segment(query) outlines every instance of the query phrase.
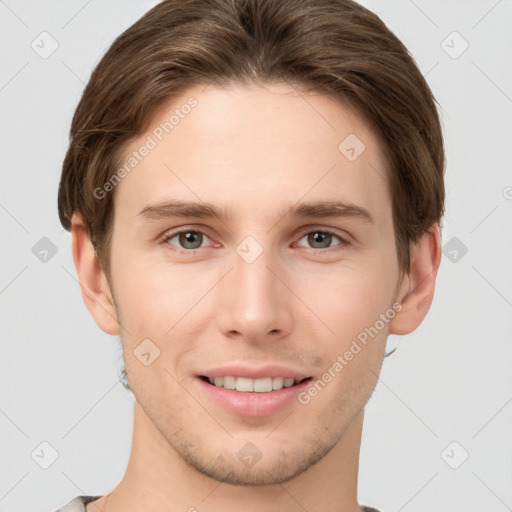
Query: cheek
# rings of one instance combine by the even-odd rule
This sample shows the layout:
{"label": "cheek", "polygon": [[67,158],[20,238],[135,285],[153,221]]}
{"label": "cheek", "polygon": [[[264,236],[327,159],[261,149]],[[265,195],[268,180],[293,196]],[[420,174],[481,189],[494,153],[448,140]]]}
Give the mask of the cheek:
{"label": "cheek", "polygon": [[161,339],[172,334],[173,326],[179,326],[182,319],[190,317],[196,309],[201,307],[201,301],[215,282],[216,274],[203,267],[199,268],[193,264],[178,265],[166,262],[165,257],[156,258],[134,252],[113,262],[112,272],[116,296],[122,316],[122,321],[127,331],[138,336],[154,336]]}
{"label": "cheek", "polygon": [[355,338],[366,328],[374,325],[380,315],[385,313],[389,309],[392,299],[392,292],[395,285],[392,272],[379,269],[377,265],[360,267],[333,269],[313,278],[305,278],[298,294],[303,296],[305,301],[311,309],[329,328],[338,348]]}

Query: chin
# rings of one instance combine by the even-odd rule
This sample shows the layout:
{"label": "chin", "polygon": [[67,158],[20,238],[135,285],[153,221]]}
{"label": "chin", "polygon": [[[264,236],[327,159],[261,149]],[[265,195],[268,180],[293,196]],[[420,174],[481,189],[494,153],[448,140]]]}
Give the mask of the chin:
{"label": "chin", "polygon": [[[318,441],[306,443],[297,443],[296,447],[280,448],[263,448],[261,452],[254,444],[248,442],[240,449],[230,451],[225,448],[209,458],[207,457],[208,449],[197,450],[191,449],[190,444],[178,448],[179,454],[192,468],[206,476],[219,482],[237,486],[264,486],[280,484],[290,481],[311,467],[326,455],[335,444],[325,440],[323,444],[319,445]],[[310,449],[306,449],[309,443]],[[214,451],[213,446],[210,451]]]}

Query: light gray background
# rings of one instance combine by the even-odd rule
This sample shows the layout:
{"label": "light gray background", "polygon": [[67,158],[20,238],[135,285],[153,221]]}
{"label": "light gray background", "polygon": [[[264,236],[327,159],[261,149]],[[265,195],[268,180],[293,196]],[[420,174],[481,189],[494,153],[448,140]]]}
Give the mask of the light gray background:
{"label": "light gray background", "polygon": [[[441,104],[447,151],[447,208],[442,243],[451,243],[443,256],[433,307],[419,330],[399,340],[398,350],[386,360],[378,386],[367,407],[361,454],[359,501],[387,511],[503,511],[512,509],[512,313],[512,169],[512,2],[505,0],[452,1],[368,0],[361,3],[378,13],[411,51]],[[70,236],[58,223],[56,195],[72,114],[92,69],[114,38],[157,2],[153,1],[46,1],[0,0],[0,51],[1,171],[0,216],[2,244],[0,291],[2,337],[0,423],[1,432],[0,511],[52,511],[79,494],[102,494],[111,490],[123,476],[130,450],[133,400],[118,380],[120,365],[119,341],[99,331],[83,304],[71,256]],[[46,30],[60,45],[48,59],[41,58],[30,46]],[[58,252],[43,263],[31,250],[44,236],[51,240]],[[40,444],[47,441],[59,456],[46,470],[39,465],[51,462],[52,448]],[[467,41],[469,48],[455,59],[465,43],[454,31]],[[467,451],[469,458],[455,470],[462,460]]]}

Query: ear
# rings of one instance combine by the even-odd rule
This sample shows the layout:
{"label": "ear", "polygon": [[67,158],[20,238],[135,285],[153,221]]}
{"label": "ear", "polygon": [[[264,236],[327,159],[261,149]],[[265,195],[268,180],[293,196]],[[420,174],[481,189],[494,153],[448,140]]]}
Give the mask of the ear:
{"label": "ear", "polygon": [[84,302],[96,323],[104,332],[113,335],[119,335],[120,331],[117,315],[110,287],[86,230],[85,222],[80,214],[74,212],[71,222],[72,250],[75,267],[77,272]]}
{"label": "ear", "polygon": [[430,308],[433,298],[436,278],[441,259],[441,245],[439,227],[437,223],[429,228],[428,232],[423,235],[416,245],[414,244],[411,250],[411,265],[409,274],[404,277],[396,301],[402,304],[402,308],[389,324],[389,334],[402,335],[408,334],[416,329],[422,322]]}

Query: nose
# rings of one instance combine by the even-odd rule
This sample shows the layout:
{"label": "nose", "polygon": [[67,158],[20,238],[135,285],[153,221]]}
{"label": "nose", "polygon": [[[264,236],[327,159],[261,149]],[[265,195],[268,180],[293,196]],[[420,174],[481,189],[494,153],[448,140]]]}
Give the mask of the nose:
{"label": "nose", "polygon": [[218,305],[216,309],[217,323],[219,329],[225,336],[233,338],[239,337],[253,343],[282,338],[291,332],[293,322],[292,309],[292,302],[293,296],[283,283],[287,281],[285,273],[276,258],[273,258],[271,252],[264,250],[254,261],[246,260],[235,251],[231,260],[232,269],[221,283],[217,291]]}

